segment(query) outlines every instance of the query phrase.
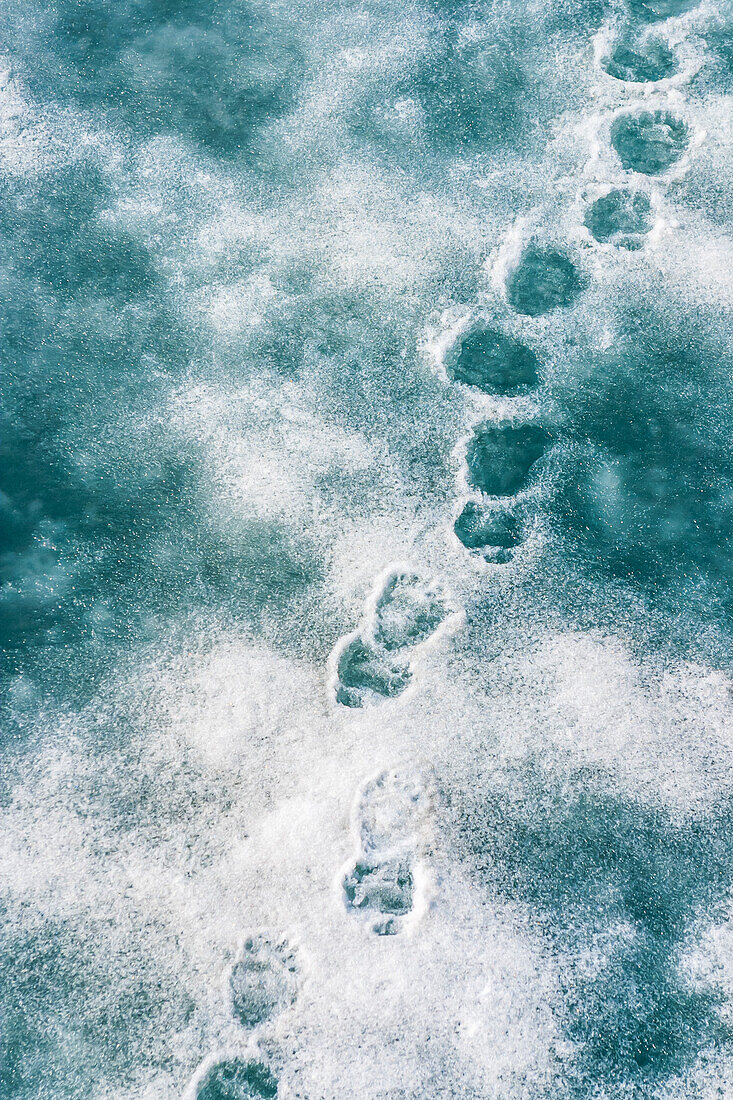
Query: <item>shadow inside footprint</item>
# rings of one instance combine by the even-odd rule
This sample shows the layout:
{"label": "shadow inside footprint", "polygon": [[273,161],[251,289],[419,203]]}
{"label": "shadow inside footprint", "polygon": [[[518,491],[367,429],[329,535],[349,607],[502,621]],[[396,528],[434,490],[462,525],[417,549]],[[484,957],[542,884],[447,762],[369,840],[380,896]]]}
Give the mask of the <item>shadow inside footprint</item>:
{"label": "shadow inside footprint", "polygon": [[487,393],[510,395],[537,383],[538,363],[534,352],[520,341],[492,328],[482,328],[470,332],[461,339],[460,348],[454,363],[448,366],[448,374],[452,380],[475,387]]}
{"label": "shadow inside footprint", "polygon": [[586,281],[582,274],[565,253],[549,248],[542,248],[531,244],[525,250],[518,264],[509,274],[506,284],[507,299],[512,308],[519,313],[534,317],[555,309],[569,307],[585,288]]}
{"label": "shadow inside footprint", "polygon": [[604,68],[609,75],[619,80],[638,83],[658,81],[673,74],[677,66],[675,55],[671,48],[661,38],[649,36],[636,43],[623,39],[618,42],[604,63]]}
{"label": "shadow inside footprint", "polygon": [[466,458],[470,484],[475,488],[491,496],[501,496],[514,495],[526,486],[533,465],[545,454],[551,443],[551,436],[546,430],[536,424],[522,424],[515,426],[505,423],[486,422],[476,428],[468,446]]}
{"label": "shadow inside footprint", "polygon": [[252,1028],[272,1018],[293,1003],[297,990],[295,963],[282,948],[269,942],[265,937],[253,937],[246,940],[239,959],[235,962],[230,975],[230,990],[233,1015],[244,1028]]}
{"label": "shadow inside footprint", "polygon": [[507,511],[469,500],[454,523],[454,531],[459,540],[468,550],[480,550],[485,560],[497,564],[504,564],[510,561],[513,555],[513,549],[521,543],[521,535],[516,517]]}
{"label": "shadow inside footprint", "polygon": [[344,878],[343,887],[347,908],[376,917],[372,927],[378,935],[395,935],[399,930],[398,918],[406,915],[412,910],[414,902],[414,888],[413,875],[406,859],[390,859],[380,862],[361,859],[357,861]]}
{"label": "shadow inside footprint", "polygon": [[610,139],[624,169],[638,172],[648,175],[659,175],[667,170],[682,157],[689,144],[689,130],[684,122],[665,109],[631,114],[620,114],[611,125]]}
{"label": "shadow inside footprint", "polygon": [[337,702],[350,708],[359,708],[372,696],[393,698],[401,694],[410,683],[411,675],[408,663],[390,657],[363,639],[358,637],[347,644],[339,658],[337,667],[338,681],[336,692]]}
{"label": "shadow inside footprint", "polygon": [[424,641],[436,630],[447,614],[447,610],[443,602],[436,593],[423,583],[416,574],[400,573],[390,579],[376,602],[374,635],[376,642],[386,650],[391,652],[414,646]]}
{"label": "shadow inside footprint", "polygon": [[265,1065],[255,1061],[241,1061],[237,1059],[228,1059],[214,1065],[207,1073],[197,1091],[195,1100],[273,1100],[278,1091],[278,1082]]}
{"label": "shadow inside footprint", "polygon": [[596,240],[602,243],[612,243],[630,250],[635,250],[641,247],[642,239],[651,229],[653,222],[651,202],[648,196],[642,192],[636,192],[626,188],[619,188],[609,192],[595,201],[586,212],[585,223]]}

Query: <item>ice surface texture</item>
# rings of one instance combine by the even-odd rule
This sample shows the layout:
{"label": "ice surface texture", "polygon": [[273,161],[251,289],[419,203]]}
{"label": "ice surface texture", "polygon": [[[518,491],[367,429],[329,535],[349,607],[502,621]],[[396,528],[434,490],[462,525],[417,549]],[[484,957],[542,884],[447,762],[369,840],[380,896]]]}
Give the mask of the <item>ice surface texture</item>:
{"label": "ice surface texture", "polygon": [[0,12],[0,744],[1,804],[0,1096],[5,1100],[208,1100],[282,1096],[360,1100],[703,1100],[732,1092],[730,655],[733,650],[733,331],[729,225],[733,199],[730,134],[733,58],[730,3],[678,0],[320,3],[258,0],[3,0]]}

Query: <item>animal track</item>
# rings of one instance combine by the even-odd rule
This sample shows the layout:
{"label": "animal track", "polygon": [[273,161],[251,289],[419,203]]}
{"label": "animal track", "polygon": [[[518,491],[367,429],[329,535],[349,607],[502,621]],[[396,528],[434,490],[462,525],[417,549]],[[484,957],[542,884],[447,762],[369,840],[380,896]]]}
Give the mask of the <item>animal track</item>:
{"label": "animal track", "polygon": [[236,1059],[228,1059],[214,1064],[203,1078],[196,1093],[196,1100],[272,1100],[277,1096],[278,1088],[277,1080],[263,1063]]}
{"label": "animal track", "polygon": [[398,934],[402,929],[406,918],[413,912],[420,889],[416,860],[426,828],[431,805],[431,798],[419,775],[411,772],[389,771],[380,774],[365,784],[355,802],[354,826],[358,847],[357,855],[344,872],[341,882],[344,904],[348,910],[365,918],[371,930],[381,936]]}
{"label": "animal track", "polygon": [[596,240],[603,243],[612,243],[630,250],[635,250],[641,247],[642,239],[650,230],[653,223],[651,203],[647,195],[639,191],[633,191],[627,188],[619,188],[612,190],[595,201],[589,208],[586,214],[585,223]]}
{"label": "animal track", "polygon": [[377,644],[389,651],[395,651],[414,646],[427,639],[437,628],[446,616],[446,608],[438,593],[428,586],[423,585],[416,574],[398,573],[388,580],[376,603],[375,610],[374,636]]}
{"label": "animal track", "polygon": [[401,694],[410,683],[412,677],[408,662],[393,658],[360,636],[348,643],[340,655],[337,668],[338,682],[336,693],[337,701],[342,705],[359,708],[375,696],[383,698],[393,698]]}
{"label": "animal track", "polygon": [[414,884],[411,870],[407,860],[390,859],[378,862],[356,861],[351,871],[344,876],[343,887],[347,907],[374,916],[371,927],[378,935],[394,935],[401,929],[397,918],[406,916],[412,909]]}
{"label": "animal track", "polygon": [[453,380],[491,394],[513,395],[537,383],[538,363],[535,353],[523,343],[494,328],[476,328],[462,337],[457,350],[447,368],[448,375]]}
{"label": "animal track", "polygon": [[650,175],[659,175],[665,172],[682,157],[689,144],[689,130],[685,123],[666,109],[622,114],[616,117],[611,127],[610,141],[619,158],[624,169]]}
{"label": "animal track", "polygon": [[675,54],[663,40],[653,35],[649,35],[635,42],[624,37],[618,42],[604,63],[604,68],[609,75],[621,81],[641,83],[658,81],[672,75],[676,71],[677,65]]}
{"label": "animal track", "polygon": [[344,645],[338,657],[336,668],[336,699],[339,704],[357,709],[368,703],[399,696],[412,681],[412,671],[402,652],[415,647],[427,640],[448,615],[448,608],[437,590],[423,582],[418,575],[407,571],[400,571],[392,574],[384,584],[375,601],[372,613],[359,633]]}
{"label": "animal track", "polygon": [[230,973],[229,988],[233,1015],[244,1028],[253,1028],[277,1015],[292,1004],[297,994],[296,966],[293,958],[284,947],[273,943],[266,936],[255,936],[247,939]]}
{"label": "animal track", "polygon": [[508,422],[495,422],[489,421],[477,426],[468,445],[466,458],[468,469],[468,479],[471,486],[490,496],[513,496],[526,487],[532,468],[546,452],[551,444],[551,435],[538,424],[526,423],[515,425]]}
{"label": "animal track", "polygon": [[565,253],[551,248],[544,248],[531,243],[526,248],[517,264],[507,277],[506,286],[507,301],[516,312],[534,317],[542,315],[554,309],[569,307],[586,287],[586,279]]}
{"label": "animal track", "polygon": [[511,560],[515,548],[521,544],[522,536],[516,516],[504,507],[469,500],[454,523],[454,531],[456,536],[466,549],[481,552],[481,556],[488,562],[495,564],[504,564]]}
{"label": "animal track", "polygon": [[365,853],[403,850],[415,846],[431,808],[431,798],[420,776],[413,772],[385,771],[366,783],[355,803],[355,831],[358,837],[361,849]]}

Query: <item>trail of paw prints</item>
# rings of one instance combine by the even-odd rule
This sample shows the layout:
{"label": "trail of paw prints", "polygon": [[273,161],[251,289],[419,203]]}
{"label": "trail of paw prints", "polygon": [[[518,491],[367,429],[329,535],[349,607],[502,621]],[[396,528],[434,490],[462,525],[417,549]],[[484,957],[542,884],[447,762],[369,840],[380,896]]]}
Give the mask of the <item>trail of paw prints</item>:
{"label": "trail of paw prints", "polygon": [[681,161],[690,148],[692,136],[689,126],[675,111],[664,106],[648,107],[648,91],[652,85],[663,91],[667,85],[685,80],[680,51],[683,39],[678,25],[673,36],[667,23],[698,8],[698,0],[626,0],[628,19],[605,44],[598,58],[600,66],[622,91],[643,90],[645,98],[639,106],[625,106],[616,112],[611,122],[608,137],[609,148],[618,165],[630,180],[621,183],[608,181],[603,187],[603,192],[588,205],[584,220],[585,227],[596,242],[630,250],[641,249],[655,222],[652,198],[648,190],[654,181],[664,176]]}
{"label": "trail of paw prints", "polygon": [[361,919],[370,931],[380,936],[395,936],[417,921],[425,907],[427,874],[420,858],[432,806],[432,798],[420,775],[414,772],[385,771],[366,783],[355,800],[353,823],[357,853],[340,875],[338,886],[342,901],[348,913]]}
{"label": "trail of paw prints", "polygon": [[[524,529],[529,518],[528,509],[519,498],[529,484],[537,465],[552,444],[550,434],[540,424],[504,419],[480,421],[472,427],[465,454],[465,480],[468,488],[478,494],[461,503],[453,528],[456,537],[466,550],[492,564],[507,564],[524,541]],[[539,381],[539,364],[536,354],[523,342],[491,325],[478,324],[471,327],[460,336],[446,358],[446,372],[449,379],[475,392],[500,398],[516,398],[532,394]],[[529,269],[523,269],[523,294],[530,294],[532,269],[537,257],[532,252]],[[572,294],[570,282],[562,288],[556,281],[553,292],[563,298]],[[547,299],[551,293],[543,280],[538,292]]]}
{"label": "trail of paw prints", "polygon": [[[510,418],[475,424],[466,449],[466,484],[478,494],[461,502],[453,527],[457,539],[473,555],[497,566],[511,561],[523,543],[530,514],[524,496],[553,440],[543,425]],[[596,242],[632,251],[640,249],[655,223],[654,207],[642,181],[664,177],[689,151],[692,135],[687,122],[665,106],[647,108],[629,107],[617,112],[609,125],[609,147],[627,178],[619,185],[609,185],[587,206],[583,222]],[[670,41],[656,27],[697,7],[697,0],[627,0],[626,7],[630,20],[600,61],[607,74],[621,85],[642,85],[667,80],[679,71],[679,58]],[[530,348],[493,326],[474,327],[459,339],[445,370],[452,381],[496,398],[517,397],[531,391],[538,381],[538,361]],[[533,319],[573,307],[590,283],[567,249],[530,239],[507,267],[503,277],[506,304],[515,315]]]}
{"label": "trail of paw prints", "polygon": [[[298,990],[298,973],[294,955],[285,942],[276,942],[264,935],[255,935],[245,940],[230,970],[227,983],[228,1008],[234,1021],[245,1031],[253,1035],[266,1024],[272,1021],[294,1003]],[[230,1053],[221,1056],[213,1055],[204,1062],[197,1072],[186,1094],[186,1100],[270,1100],[278,1095],[278,1082],[270,1067],[258,1058],[242,1053]]]}
{"label": "trail of paw prints", "polygon": [[435,586],[424,582],[417,573],[401,569],[390,573],[368,605],[362,627],[354,634],[341,641],[335,651],[335,698],[339,704],[352,709],[399,696],[412,682],[413,673],[407,654],[430,638],[449,615],[450,610],[444,598]]}
{"label": "trail of paw prints", "polygon": [[480,553],[484,560],[496,564],[503,564],[511,560],[524,538],[524,527],[528,519],[528,507],[520,499],[534,475],[539,464],[553,443],[551,434],[538,423],[500,420],[481,422],[473,428],[466,450],[466,483],[481,494],[480,498],[467,500],[454,523],[454,534],[467,550]]}

